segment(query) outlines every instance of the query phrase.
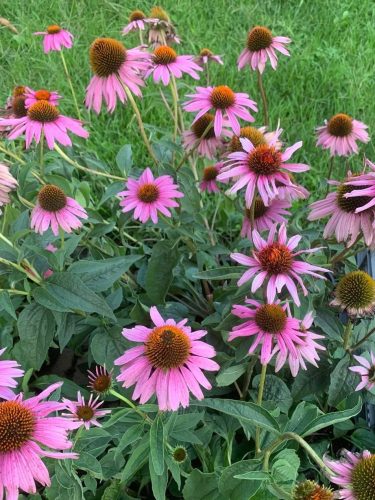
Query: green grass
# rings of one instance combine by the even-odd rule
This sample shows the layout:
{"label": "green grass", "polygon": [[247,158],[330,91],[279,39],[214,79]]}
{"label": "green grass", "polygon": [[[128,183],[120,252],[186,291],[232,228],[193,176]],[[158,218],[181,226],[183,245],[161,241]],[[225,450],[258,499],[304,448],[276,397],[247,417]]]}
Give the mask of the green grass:
{"label": "green grass", "polygon": [[[195,53],[205,46],[224,56],[225,67],[212,67],[212,80],[218,84],[228,84],[238,91],[247,91],[254,100],[260,100],[256,84],[256,75],[247,71],[237,72],[236,59],[243,46],[248,28],[255,24],[267,25],[277,34],[292,37],[291,58],[280,56],[278,69],[275,73],[269,66],[265,74],[265,84],[269,102],[272,126],[275,127],[279,119],[285,131],[283,137],[288,143],[302,139],[305,146],[298,159],[310,164],[312,169],[306,180],[310,187],[327,169],[328,153],[323,153],[315,148],[314,128],[335,112],[346,112],[369,124],[371,132],[375,116],[373,103],[375,42],[371,20],[375,17],[375,3],[370,0],[240,0],[165,0],[162,4],[173,20],[183,41],[180,50],[184,53]],[[32,32],[43,30],[48,24],[59,23],[76,35],[74,49],[64,51],[79,99],[83,103],[85,88],[90,78],[88,47],[95,37],[104,35],[121,39],[120,30],[126,24],[130,9],[141,8],[147,12],[155,3],[144,0],[132,3],[101,0],[29,0],[4,1],[1,15],[12,21],[20,31],[17,36],[4,28],[0,28],[0,54],[1,58],[0,87],[1,102],[5,100],[14,85],[26,84],[34,88],[56,89],[66,97],[62,105],[64,114],[75,116],[73,104],[58,53],[43,54],[40,37],[33,36]],[[112,116],[104,112],[98,117],[84,112],[91,134],[86,147],[111,164],[122,144],[132,143],[136,159],[140,166],[146,162],[145,151],[139,140],[138,131],[130,108],[119,106]],[[141,107],[145,122],[156,127],[172,127],[164,110],[156,86],[150,82],[145,92]],[[196,83],[187,76],[179,84],[181,97]],[[130,34],[125,41],[130,47],[138,43],[137,34]],[[371,142],[363,151],[371,158],[374,152]],[[361,156],[351,162],[354,169],[360,169]],[[344,161],[337,161],[338,168],[344,168]],[[260,112],[256,123],[260,126],[262,121]],[[187,124],[192,116],[186,116]]]}

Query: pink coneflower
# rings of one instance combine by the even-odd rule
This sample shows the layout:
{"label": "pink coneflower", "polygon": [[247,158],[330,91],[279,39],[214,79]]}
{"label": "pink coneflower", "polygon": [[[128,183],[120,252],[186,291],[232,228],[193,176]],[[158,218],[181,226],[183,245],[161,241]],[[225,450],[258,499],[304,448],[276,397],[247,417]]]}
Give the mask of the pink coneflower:
{"label": "pink coneflower", "polygon": [[147,222],[150,218],[155,225],[158,221],[158,211],[167,217],[172,217],[169,208],[180,206],[173,198],[180,198],[184,196],[178,189],[178,185],[173,183],[173,179],[170,175],[165,175],[155,178],[154,177],[150,168],[146,168],[138,180],[129,178],[126,184],[127,190],[118,193],[119,196],[124,198],[120,203],[123,212],[134,210],[133,216],[135,220],[139,219],[143,223]]}
{"label": "pink coneflower", "polygon": [[45,250],[50,251],[48,252],[54,253],[59,249],[52,244],[50,242],[45,248]]}
{"label": "pink coneflower", "polygon": [[367,359],[362,356],[353,355],[354,359],[359,362],[359,366],[353,366],[349,368],[352,372],[358,373],[361,377],[361,381],[358,385],[355,390],[358,391],[364,388],[368,390],[374,389],[375,385],[375,356],[372,352],[370,353],[371,359],[371,364]]}
{"label": "pink coneflower", "polygon": [[103,98],[104,98],[108,111],[113,112],[116,106],[117,98],[123,103],[128,99],[125,91],[124,86],[137,96],[141,98],[142,94],[140,87],[144,87],[143,75],[150,65],[150,54],[140,48],[126,49],[122,43],[112,38],[98,38],[92,44],[90,48],[90,62],[92,70],[94,74],[86,90],[86,95],[85,104],[90,109],[92,108],[97,114],[100,112]]}
{"label": "pink coneflower", "polygon": [[8,500],[17,500],[20,489],[26,493],[35,494],[37,490],[36,481],[43,486],[50,486],[51,483],[48,470],[42,460],[43,457],[59,459],[71,459],[78,458],[77,453],[61,453],[62,450],[70,449],[73,443],[68,440],[68,432],[77,426],[63,416],[48,416],[64,408],[62,403],[50,400],[44,401],[51,393],[61,387],[62,383],[57,383],[48,387],[37,396],[24,400],[22,394],[15,397],[11,400],[0,403],[0,496],[3,497],[4,491]]}
{"label": "pink coneflower", "polygon": [[309,170],[309,166],[301,163],[287,163],[294,152],[302,146],[302,141],[298,142],[292,146],[287,148],[284,152],[278,151],[273,144],[278,139],[276,134],[269,144],[263,144],[256,147],[246,138],[240,139],[244,151],[235,152],[228,155],[229,160],[225,162],[224,171],[219,175],[218,180],[222,181],[233,177],[236,181],[230,190],[231,193],[235,193],[246,186],[245,198],[247,208],[251,207],[253,198],[257,189],[265,205],[268,205],[272,199],[278,197],[278,188],[276,183],[282,184],[287,188],[291,186],[296,189],[288,173],[283,170],[294,172],[303,172]]}
{"label": "pink coneflower", "polygon": [[36,206],[32,209],[30,226],[37,233],[43,234],[50,226],[55,237],[59,234],[59,228],[68,233],[71,233],[73,229],[81,228],[82,224],[81,219],[86,219],[88,216],[84,208],[72,198],[66,196],[62,189],[57,186],[48,184],[43,186],[39,192]]}
{"label": "pink coneflower", "polygon": [[147,18],[145,14],[140,10],[134,10],[129,17],[129,23],[122,29],[122,34],[125,35],[132,31],[143,31],[146,27],[147,24],[156,22],[156,19]]}
{"label": "pink coneflower", "polygon": [[276,148],[274,149],[280,150],[282,146],[282,142],[278,139],[283,131],[283,129],[279,128],[275,131],[271,131],[267,132],[267,127],[263,126],[258,128],[251,126],[244,126],[246,127],[241,127],[239,135],[233,135],[228,145],[228,152],[232,153],[240,151],[244,151],[243,147],[241,143],[240,139],[245,138],[249,140],[255,148],[261,145],[271,144]]}
{"label": "pink coneflower", "polygon": [[39,101],[47,101],[54,106],[56,106],[60,103],[58,102],[61,97],[57,92],[45,90],[46,89],[41,89],[36,91],[30,88],[26,88],[25,93],[25,105],[27,109],[33,104]]}
{"label": "pink coneflower", "polygon": [[246,299],[245,302],[250,306],[234,305],[232,314],[247,320],[242,324],[234,327],[230,333],[228,340],[231,341],[236,338],[240,337],[257,336],[248,350],[249,354],[253,353],[260,343],[261,347],[260,364],[268,364],[276,352],[273,348],[276,345],[282,354],[287,358],[289,354],[296,358],[298,357],[297,350],[297,345],[304,345],[303,333],[300,330],[300,321],[292,317],[287,309],[287,305],[282,306],[278,301],[274,303],[264,304],[252,299]]}
{"label": "pink coneflower", "polygon": [[180,40],[176,33],[175,28],[171,22],[168,13],[164,9],[159,6],[156,6],[151,9],[150,14],[150,26],[148,40],[150,46],[154,49],[161,45],[165,45],[165,43],[169,46],[173,44],[179,44]]}
{"label": "pink coneflower", "polygon": [[112,386],[112,374],[113,370],[108,371],[105,366],[97,366],[95,372],[88,370],[88,374],[89,382],[88,386],[90,390],[97,393],[97,394],[104,395],[108,393]]}
{"label": "pink coneflower", "polygon": [[195,63],[193,56],[187,55],[177,55],[174,49],[166,45],[161,45],[155,49],[152,55],[152,65],[149,70],[146,71],[145,76],[146,78],[152,74],[155,83],[157,83],[161,80],[166,87],[170,81],[171,75],[177,78],[181,78],[184,72],[186,73],[196,80],[200,79],[197,71],[202,71],[202,68]]}
{"label": "pink coneflower", "polygon": [[10,172],[8,167],[0,162],[0,206],[10,203],[10,199],[9,195],[10,191],[17,187],[18,183],[15,179]]}
{"label": "pink coneflower", "polygon": [[354,119],[348,115],[343,113],[339,113],[331,117],[329,121],[325,120],[325,125],[316,128],[318,137],[317,146],[322,146],[323,149],[330,149],[331,156],[347,156],[358,153],[357,140],[366,143],[370,140],[369,136],[366,130],[368,127],[363,123]]}
{"label": "pink coneflower", "polygon": [[212,159],[222,152],[224,146],[223,137],[231,137],[231,132],[223,126],[220,136],[216,137],[213,129],[214,119],[214,114],[206,113],[192,123],[190,130],[184,132],[182,140],[184,148],[188,151],[196,149],[199,155]]}
{"label": "pink coneflower", "polygon": [[287,361],[289,365],[292,376],[296,377],[300,369],[307,370],[306,361],[318,368],[317,362],[320,359],[317,350],[325,350],[325,347],[317,343],[316,340],[325,338],[323,335],[319,335],[313,332],[309,331],[309,329],[313,323],[313,316],[311,312],[309,312],[300,323],[299,328],[303,335],[304,344],[297,344],[295,345],[297,356],[291,354],[291,352],[281,351],[278,345],[276,345],[273,354],[278,353],[276,357],[275,370],[276,373],[282,368]]}
{"label": "pink coneflower", "polygon": [[290,38],[279,36],[274,37],[268,28],[261,26],[256,26],[250,30],[247,37],[246,48],[241,53],[238,59],[238,68],[239,70],[243,68],[248,64],[253,70],[257,70],[261,73],[263,73],[267,60],[269,59],[272,67],[275,70],[277,66],[278,59],[275,50],[289,57],[290,55],[289,51],[285,48],[285,44],[289,44],[292,40]]}
{"label": "pink coneflower", "polygon": [[84,397],[78,391],[77,397],[77,401],[72,401],[63,397],[63,402],[66,406],[66,409],[70,411],[70,413],[63,413],[63,416],[69,417],[75,422],[80,423],[80,426],[84,426],[87,430],[92,426],[101,427],[101,425],[97,419],[103,417],[108,414],[110,410],[97,409],[103,404],[103,401],[98,402],[99,396],[94,400],[92,393],[87,403],[85,401]]}
{"label": "pink coneflower", "polygon": [[[375,164],[366,159],[365,164],[367,166],[371,169],[371,172],[358,175],[351,178],[346,181],[348,190],[345,195],[346,201],[357,205],[355,212],[358,213],[362,212],[371,208],[375,205]],[[356,187],[360,187],[360,189],[353,189]]]}
{"label": "pink coneflower", "polygon": [[142,343],[142,345],[127,350],[122,356],[115,360],[115,364],[120,366],[121,374],[116,378],[127,388],[136,384],[132,397],[135,400],[139,399],[141,404],[147,402],[155,392],[160,410],[177,410],[180,406],[185,407],[189,406],[189,391],[199,400],[203,400],[204,396],[200,386],[208,390],[211,389],[211,385],[201,370],[214,371],[219,370],[219,365],[211,359],[216,355],[214,348],[199,340],[208,333],[203,330],[192,332],[190,327],[186,326],[187,319],[182,320],[177,323],[172,319],[163,320],[156,307],[150,307],[150,316],[155,326],[151,328],[140,326],[123,330],[123,336],[128,340]]}
{"label": "pink coneflower", "polygon": [[214,62],[219,64],[222,65],[224,64],[221,58],[222,57],[218,55],[214,55],[212,51],[211,50],[207,48],[203,48],[200,52],[198,56],[195,57],[195,62],[203,67],[209,63],[210,62]]}
{"label": "pink coneflower", "polygon": [[236,135],[240,134],[240,126],[238,118],[251,122],[256,121],[246,108],[249,108],[256,112],[258,111],[256,103],[250,99],[248,94],[244,93],[235,93],[232,89],[225,85],[215,87],[196,87],[197,93],[188,95],[192,99],[183,105],[184,109],[190,112],[198,112],[193,122],[194,123],[202,116],[211,110],[215,110],[214,127],[215,136],[219,137],[222,131],[224,118],[227,118],[228,122]]}
{"label": "pink coneflower", "polygon": [[363,236],[366,246],[375,246],[375,236],[373,228],[373,224],[375,221],[375,208],[370,208],[359,213],[356,210],[373,199],[372,198],[363,196],[359,197],[347,198],[345,194],[353,192],[356,187],[346,184],[355,178],[349,171],[348,178],[342,183],[335,181],[329,181],[329,184],[337,186],[337,190],[328,194],[325,199],[314,202],[310,205],[311,211],[308,217],[310,221],[317,220],[327,216],[331,216],[324,230],[323,237],[326,239],[334,235],[338,242],[346,242],[348,247],[354,244],[359,236]]}
{"label": "pink coneflower", "polygon": [[327,279],[317,272],[331,272],[323,268],[296,259],[296,257],[304,253],[311,253],[319,251],[321,248],[306,249],[295,252],[292,251],[298,246],[302,236],[296,235],[287,240],[285,223],[280,225],[276,242],[274,240],[276,233],[276,225],[271,227],[267,242],[262,238],[256,230],[253,231],[252,238],[255,248],[252,253],[252,257],[239,253],[235,253],[231,254],[231,258],[235,261],[251,268],[244,273],[237,283],[238,287],[256,276],[253,280],[251,291],[253,293],[261,287],[266,279],[268,280],[267,289],[267,300],[270,304],[275,300],[276,293],[280,293],[284,286],[287,288],[295,304],[299,306],[300,302],[295,281],[301,286],[304,295],[307,296],[308,292],[301,279],[301,275],[306,274],[313,276],[320,279]]}
{"label": "pink coneflower", "polygon": [[343,459],[339,461],[335,461],[324,457],[325,464],[331,469],[333,473],[330,477],[331,482],[339,486],[339,490],[335,492],[336,498],[348,500],[372,500],[374,496],[375,459],[375,455],[366,450],[360,453],[353,453],[345,450],[343,454]]}
{"label": "pink coneflower", "polygon": [[43,44],[44,52],[47,53],[50,51],[61,51],[63,47],[67,48],[71,48],[73,44],[73,35],[68,31],[63,29],[57,25],[49,25],[46,32],[35,32],[34,35],[43,35]]}
{"label": "pink coneflower", "polygon": [[202,180],[200,184],[200,191],[206,191],[210,193],[218,192],[220,191],[218,187],[216,179],[221,169],[223,164],[222,162],[219,162],[214,165],[206,166],[203,170]]}
{"label": "pink coneflower", "polygon": [[[255,199],[254,208],[254,227],[259,233],[264,230],[269,230],[276,223],[281,223],[286,222],[285,216],[291,215],[287,209],[291,206],[290,202],[283,200],[273,199],[267,207],[258,195]],[[241,232],[241,237],[246,237],[251,240],[251,235],[252,231],[251,224],[251,209],[245,209],[244,217]]]}
{"label": "pink coneflower", "polygon": [[[23,376],[24,372],[23,370],[19,368],[20,366],[17,362],[10,360],[0,360],[0,399],[10,399],[14,396],[12,389],[17,388],[17,382],[13,379],[18,378]],[[6,348],[2,348],[4,349],[0,349],[0,356],[5,352]]]}
{"label": "pink coneflower", "polygon": [[42,132],[50,149],[54,149],[55,141],[65,146],[72,146],[72,142],[68,134],[68,131],[86,139],[90,135],[82,126],[80,121],[60,114],[58,108],[47,101],[40,100],[30,106],[27,110],[27,115],[23,117],[10,119],[0,120],[0,125],[11,125],[13,128],[7,139],[15,139],[25,133],[26,141],[26,148],[29,148],[33,138],[37,144],[41,141]]}

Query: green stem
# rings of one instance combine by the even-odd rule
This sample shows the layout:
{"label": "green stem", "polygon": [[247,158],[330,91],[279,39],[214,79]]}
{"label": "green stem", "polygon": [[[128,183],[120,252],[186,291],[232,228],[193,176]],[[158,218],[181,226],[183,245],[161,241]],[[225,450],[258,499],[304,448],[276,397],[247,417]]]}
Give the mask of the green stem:
{"label": "green stem", "polygon": [[254,191],[252,202],[250,208],[250,224],[251,230],[252,232],[255,228],[255,213],[256,195],[256,191]]}
{"label": "green stem", "polygon": [[246,372],[241,392],[242,394],[241,399],[245,401],[247,394],[251,379],[252,373],[257,361],[257,357],[253,355],[250,359]]}
{"label": "green stem", "polygon": [[174,132],[173,137],[174,141],[176,141],[178,129],[178,97],[176,93],[176,83],[174,78],[172,74],[170,84],[173,102],[173,110],[174,128]]}
{"label": "green stem", "polygon": [[372,328],[369,333],[366,334],[363,338],[350,348],[350,352],[351,352],[355,351],[358,347],[368,340],[374,333],[375,332],[375,328]]}
{"label": "green stem", "polygon": [[269,469],[269,463],[270,457],[273,452],[279,445],[285,441],[290,440],[295,440],[307,453],[320,468],[325,474],[328,478],[333,472],[327,467],[323,461],[305,440],[297,434],[292,432],[288,432],[281,435],[277,438],[264,450],[263,461],[263,470],[268,473]]}
{"label": "green stem", "polygon": [[109,393],[118,399],[122,401],[135,411],[146,421],[150,424],[152,423],[152,420],[143,412],[131,401],[113,389],[110,389]]}
{"label": "green stem", "polygon": [[[262,405],[266,376],[267,368],[267,364],[263,364],[262,366],[259,385],[258,392],[257,403],[260,407]],[[257,427],[256,430],[255,442],[256,454],[258,454],[261,452],[260,441],[260,432],[261,432],[259,427]]]}
{"label": "green stem", "polygon": [[42,129],[40,141],[40,174],[43,178],[44,176],[44,130]]}
{"label": "green stem", "polygon": [[78,104],[78,103],[74,89],[71,78],[69,73],[64,55],[62,50],[60,50],[60,53],[65,74],[69,84],[74,102],[77,114],[78,119],[82,122],[82,119]]}
{"label": "green stem", "polygon": [[11,294],[20,295],[29,295],[29,292],[24,291],[20,290],[12,289],[0,289],[0,292],[7,292]]}
{"label": "green stem", "polygon": [[118,80],[124,90],[131,105],[135,114],[143,141],[151,157],[157,166],[159,162],[155,154],[147,136],[144,127],[141,115],[135,100],[130,90],[118,76]]}
{"label": "green stem", "polygon": [[353,326],[353,325],[350,319],[349,318],[345,328],[343,343],[343,347],[346,351],[348,349],[350,342]]}
{"label": "green stem", "polygon": [[257,73],[258,77],[258,84],[263,104],[264,125],[268,127],[269,125],[269,120],[268,107],[266,95],[265,90],[263,84],[262,74],[258,69]]}
{"label": "green stem", "polygon": [[79,170],[95,175],[101,176],[112,179],[117,180],[123,181],[127,181],[127,178],[117,176],[103,172],[91,169],[90,169],[79,164],[74,160],[73,160],[62,151],[60,147],[56,144],[55,144],[54,148],[55,150],[65,161]]}
{"label": "green stem", "polygon": [[[329,167],[327,176],[327,180],[330,180],[332,175],[334,163],[334,156],[331,156],[329,162]],[[327,196],[329,189],[330,186],[327,182],[327,186],[326,195]]]}
{"label": "green stem", "polygon": [[14,153],[8,150],[1,145],[0,146],[0,151],[1,151],[8,156],[14,159],[20,163],[20,164],[25,165],[26,163],[23,159]]}
{"label": "green stem", "polygon": [[3,258],[0,257],[0,263],[11,266],[27,275],[27,277],[31,279],[33,281],[38,284],[40,284],[41,280],[41,279],[36,271],[34,272],[31,268],[30,271],[32,272],[29,272],[24,268],[20,265]]}
{"label": "green stem", "polygon": [[348,247],[344,248],[341,252],[332,258],[331,262],[332,266],[333,266],[342,260],[349,251],[358,243],[362,236],[360,233],[356,239],[354,243]]}

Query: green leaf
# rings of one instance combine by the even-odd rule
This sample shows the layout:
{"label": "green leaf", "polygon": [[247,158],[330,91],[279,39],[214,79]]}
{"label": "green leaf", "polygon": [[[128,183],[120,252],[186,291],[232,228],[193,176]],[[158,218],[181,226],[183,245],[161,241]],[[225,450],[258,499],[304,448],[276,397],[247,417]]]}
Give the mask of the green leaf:
{"label": "green leaf", "polygon": [[149,260],[145,278],[145,288],[149,297],[153,304],[157,305],[163,303],[173,278],[173,270],[178,261],[178,253],[176,248],[173,248],[173,243],[166,241],[160,241],[154,245],[151,257]]}
{"label": "green leaf", "polygon": [[267,472],[261,471],[250,471],[243,474],[234,475],[233,477],[236,479],[242,479],[256,481],[265,481],[269,479],[269,475]]}
{"label": "green leaf", "polygon": [[238,279],[243,273],[247,268],[243,266],[226,266],[228,267],[223,267],[200,272],[196,274],[192,277],[198,279],[211,280],[219,280]]}
{"label": "green leaf", "polygon": [[116,163],[120,171],[126,176],[128,176],[130,172],[133,165],[132,154],[132,148],[130,144],[126,144],[119,150],[116,156]]}
{"label": "green leaf", "polygon": [[141,468],[147,463],[149,455],[150,450],[149,441],[149,436],[145,436],[143,440],[138,444],[132,452],[122,472],[121,477],[121,483],[127,483],[136,473]]}
{"label": "green leaf", "polygon": [[329,377],[331,370],[331,365],[322,357],[319,363],[319,367],[309,366],[306,371],[300,371],[293,383],[291,392],[294,399],[296,401],[300,400],[306,396],[313,394],[322,394],[328,389]]}
{"label": "green leaf", "polygon": [[362,407],[362,401],[360,395],[354,407],[349,409],[326,414],[319,416],[312,421],[302,433],[302,437],[305,437],[314,433],[319,430],[335,424],[349,419],[357,415],[361,411]]}
{"label": "green leaf", "polygon": [[98,479],[102,479],[102,468],[100,463],[94,456],[89,453],[85,452],[80,452],[78,459],[74,463],[75,467],[89,472]]}
{"label": "green leaf", "polygon": [[86,284],[89,288],[95,292],[99,292],[107,290],[112,284],[128,271],[131,266],[137,261],[143,257],[142,255],[129,255],[101,260],[81,260],[74,263],[70,266],[69,271],[77,275],[81,278],[82,282]]}
{"label": "green leaf", "polygon": [[[282,412],[287,413],[293,403],[293,399],[291,395],[290,391],[285,383],[278,377],[271,374],[266,376],[263,398],[264,401],[270,401],[274,403],[279,407]],[[260,375],[253,378],[252,385],[255,388],[259,387]]]}
{"label": "green leaf", "polygon": [[10,297],[8,292],[2,291],[4,292],[0,292],[0,308],[4,310],[11,316],[16,320],[17,320],[17,316],[12,302],[11,301]]}
{"label": "green leaf", "polygon": [[36,301],[47,308],[60,312],[83,311],[89,313],[96,313],[110,318],[115,319],[112,311],[104,300],[87,287],[78,276],[67,272],[54,273],[43,286],[37,287],[33,290],[33,295]]}
{"label": "green leaf", "polygon": [[47,309],[37,304],[33,303],[25,307],[19,316],[17,324],[20,340],[15,349],[14,352],[24,368],[34,368],[36,371],[40,369],[47,356],[48,350],[53,340],[55,328],[55,322],[52,313]]}
{"label": "green leaf", "polygon": [[150,473],[151,483],[153,494],[156,500],[165,500],[166,496],[166,490],[168,482],[168,472],[166,468],[161,474],[157,474],[154,467],[153,460],[149,460],[149,469]]}
{"label": "green leaf", "polygon": [[279,425],[269,412],[260,406],[253,403],[227,399],[206,399],[202,401],[195,401],[191,402],[191,406],[197,406],[206,407],[226,414],[236,418],[241,422],[253,425],[256,425],[272,432],[279,434]]}
{"label": "green leaf", "polygon": [[159,414],[154,420],[150,430],[150,448],[151,460],[153,464],[153,468],[157,476],[158,475],[162,475],[164,471],[164,429],[162,419]]}
{"label": "green leaf", "polygon": [[209,473],[204,473],[197,469],[194,469],[189,476],[186,481],[183,490],[183,496],[184,500],[224,500],[223,496],[219,494],[218,489],[218,478],[215,472]]}
{"label": "green leaf", "polygon": [[53,314],[57,325],[57,329],[56,333],[59,343],[60,349],[60,353],[62,353],[64,349],[67,345],[75,332],[75,326],[76,322],[75,315],[68,313],[64,313],[53,311]]}
{"label": "green leaf", "polygon": [[300,460],[295,450],[289,449],[285,449],[278,453],[273,461],[271,473],[273,478],[273,481],[277,484],[287,483],[294,482],[297,477],[300,464]]}
{"label": "green leaf", "polygon": [[338,407],[336,406],[351,393],[355,391],[355,388],[358,382],[358,378],[357,374],[349,370],[349,367],[353,365],[353,363],[349,355],[347,354],[340,360],[334,369],[331,374],[330,383],[328,393],[328,402],[330,406]]}
{"label": "green leaf", "polygon": [[122,435],[118,444],[115,451],[116,455],[122,454],[123,450],[128,446],[129,446],[139,439],[141,438],[143,431],[144,427],[144,423],[142,421],[140,424],[136,424],[131,426],[127,428],[123,435]]}
{"label": "green leaf", "polygon": [[119,330],[114,328],[110,329],[98,328],[91,341],[90,348],[93,358],[97,364],[102,365],[112,366],[115,359],[122,355],[127,346],[127,343]]}
{"label": "green leaf", "polygon": [[248,500],[252,495],[256,493],[263,483],[257,479],[250,480],[249,478],[245,478],[239,477],[244,474],[248,474],[251,471],[257,475],[260,473],[261,461],[257,460],[242,460],[231,465],[223,470],[219,482],[219,490],[225,499],[236,500]]}
{"label": "green leaf", "polygon": [[241,364],[239,365],[235,365],[222,369],[216,378],[218,387],[223,387],[231,385],[235,381],[243,374],[245,373],[248,364]]}

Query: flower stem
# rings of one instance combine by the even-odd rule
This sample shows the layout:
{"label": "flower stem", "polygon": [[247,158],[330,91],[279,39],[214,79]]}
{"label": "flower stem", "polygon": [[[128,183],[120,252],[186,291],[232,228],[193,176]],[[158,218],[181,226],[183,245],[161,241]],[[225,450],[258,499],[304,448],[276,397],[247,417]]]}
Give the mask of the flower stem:
{"label": "flower stem", "polygon": [[113,389],[109,389],[109,393],[118,399],[122,401],[135,411],[146,421],[151,424],[152,420],[143,412],[131,401]]}
{"label": "flower stem", "polygon": [[375,330],[375,328],[374,328],[372,329],[371,329],[369,333],[368,333],[360,340],[354,345],[349,349],[347,349],[351,352],[354,352],[357,348],[365,342],[374,334]]}
{"label": "flower stem", "polygon": [[151,157],[157,166],[159,163],[147,136],[144,127],[141,115],[137,105],[130,90],[118,76],[120,84],[124,90],[131,105],[135,114],[138,124],[142,138],[147,149]]}
{"label": "flower stem", "polygon": [[[266,376],[267,368],[267,364],[263,364],[262,366],[259,385],[258,392],[257,403],[260,407],[262,405],[264,389]],[[257,427],[256,430],[255,442],[256,454],[258,454],[261,452],[260,443],[260,432],[261,432],[259,427]]]}
{"label": "flower stem", "polygon": [[[329,162],[329,166],[327,176],[327,180],[330,180],[332,175],[334,163],[334,156],[331,156]],[[330,186],[327,182],[326,196],[327,196],[329,189]]]}
{"label": "flower stem", "polygon": [[253,197],[252,202],[250,208],[250,225],[252,232],[255,228],[255,211],[256,197],[256,193],[255,191]]}
{"label": "flower stem", "polygon": [[79,164],[74,160],[73,160],[65,154],[57,144],[55,144],[54,148],[57,153],[67,162],[79,170],[95,175],[101,176],[115,180],[126,181],[127,179],[128,178],[116,176],[108,173],[90,169]]}
{"label": "flower stem", "polygon": [[44,177],[44,130],[42,129],[40,141],[40,171],[41,177]]}
{"label": "flower stem", "polygon": [[343,347],[346,351],[348,349],[350,342],[353,326],[352,322],[349,318],[345,328],[343,342]]}
{"label": "flower stem", "polygon": [[253,355],[250,359],[245,375],[245,377],[243,383],[241,392],[242,394],[241,399],[244,400],[246,399],[248,390],[250,384],[252,373],[257,361],[257,357]]}
{"label": "flower stem", "polygon": [[78,104],[78,103],[74,89],[71,78],[69,73],[64,55],[62,50],[59,50],[60,53],[65,74],[69,84],[74,102],[77,114],[78,119],[82,122],[82,119]]}
{"label": "flower stem", "polygon": [[14,159],[20,163],[20,164],[25,165],[26,163],[23,159],[16,154],[8,150],[1,145],[0,146],[0,151],[1,151],[8,156]]}
{"label": "flower stem", "polygon": [[268,473],[269,469],[269,463],[270,457],[273,452],[279,445],[285,441],[290,440],[295,440],[308,454],[320,468],[325,474],[328,478],[333,472],[327,467],[323,461],[305,440],[297,434],[292,432],[288,432],[281,435],[277,438],[265,449],[263,459],[263,470]]}
{"label": "flower stem", "polygon": [[33,281],[38,284],[40,284],[41,280],[40,276],[39,276],[35,270],[31,269],[29,271],[20,265],[3,258],[0,257],[0,263],[13,267],[19,271],[23,272],[24,273]]}
{"label": "flower stem", "polygon": [[178,128],[178,96],[176,95],[176,91],[175,82],[172,76],[170,83],[171,90],[173,102],[173,110],[174,130],[173,137],[174,141],[176,141]]}
{"label": "flower stem", "polygon": [[259,70],[257,70],[258,82],[258,84],[263,104],[264,125],[268,127],[269,125],[269,120],[268,107],[266,95],[263,83],[262,74]]}
{"label": "flower stem", "polygon": [[337,254],[332,258],[331,263],[333,267],[344,258],[347,253],[354,247],[356,243],[358,243],[362,236],[360,233],[354,242],[354,243],[349,246],[351,247],[346,247],[338,254]]}

